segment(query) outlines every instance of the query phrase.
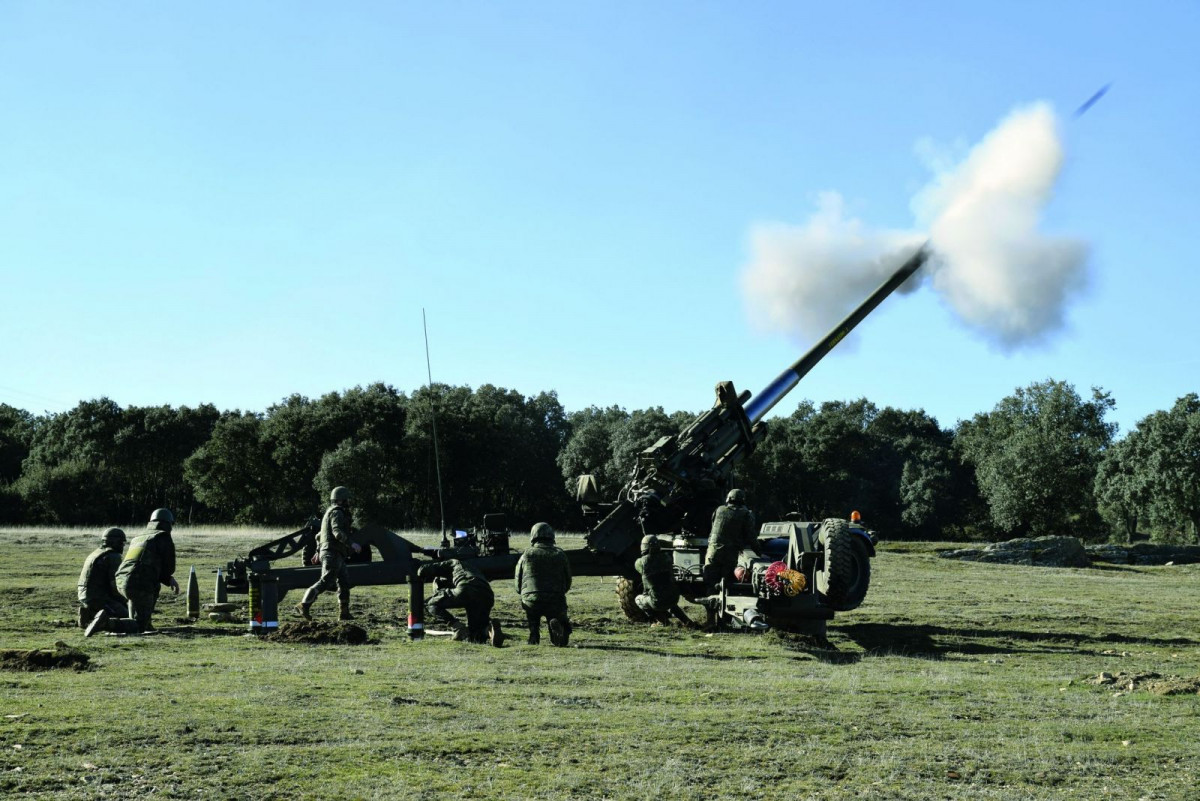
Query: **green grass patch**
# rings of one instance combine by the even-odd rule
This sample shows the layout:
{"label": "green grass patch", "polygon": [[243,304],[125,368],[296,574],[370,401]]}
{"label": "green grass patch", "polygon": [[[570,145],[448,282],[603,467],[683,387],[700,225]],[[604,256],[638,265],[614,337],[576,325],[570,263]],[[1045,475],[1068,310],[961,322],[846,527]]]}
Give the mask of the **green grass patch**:
{"label": "green grass patch", "polygon": [[[0,671],[0,793],[6,797],[323,798],[900,798],[1195,798],[1200,762],[1200,699],[1190,693],[1159,694],[1125,676],[1200,677],[1200,607],[1194,601],[1200,566],[1065,570],[952,562],[936,557],[943,543],[881,548],[867,602],[830,623],[831,650],[798,635],[706,634],[629,624],[618,613],[612,579],[580,578],[569,600],[577,629],[569,649],[524,645],[523,619],[509,582],[497,581],[498,614],[512,638],[501,650],[431,638],[412,644],[405,635],[405,587],[356,587],[351,605],[372,641],[354,646],[262,641],[231,624],[182,625],[184,598],[164,595],[155,619],[165,630],[147,637],[82,637],[74,622],[74,583],[99,530],[0,530],[0,649],[53,649],[59,639],[90,657],[85,670]],[[209,601],[213,568],[282,532],[180,529],[177,535],[181,581],[194,564]],[[319,620],[333,621],[337,604],[324,595],[313,609]],[[1092,683],[1103,672],[1115,681]]]}

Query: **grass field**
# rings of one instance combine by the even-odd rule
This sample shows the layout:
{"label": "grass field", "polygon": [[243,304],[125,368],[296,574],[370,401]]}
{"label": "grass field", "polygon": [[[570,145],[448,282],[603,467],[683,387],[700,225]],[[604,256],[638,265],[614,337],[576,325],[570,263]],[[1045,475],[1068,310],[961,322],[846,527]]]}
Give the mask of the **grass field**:
{"label": "grass field", "polygon": [[[616,611],[612,580],[580,578],[569,600],[577,627],[570,649],[525,646],[512,587],[497,581],[498,615],[515,637],[501,650],[431,638],[410,644],[404,633],[405,588],[355,589],[352,605],[376,642],[361,646],[315,646],[258,641],[238,626],[207,623],[141,637],[84,637],[72,625],[77,571],[100,531],[0,531],[0,648],[44,648],[62,640],[92,657],[89,670],[0,671],[0,796],[111,798],[825,798],[1200,798],[1200,696],[1125,689],[1128,683],[1089,684],[1099,673],[1200,677],[1200,566],[1068,570],[957,563],[939,559],[932,544],[886,544],[874,564],[873,587],[864,606],[831,622],[832,652],[786,636],[703,633],[628,625]],[[213,568],[275,533],[180,530],[176,535],[182,583],[194,563],[209,601]],[[183,595],[161,600],[155,624],[171,628],[184,612]],[[324,595],[314,611],[330,619],[337,605]]]}

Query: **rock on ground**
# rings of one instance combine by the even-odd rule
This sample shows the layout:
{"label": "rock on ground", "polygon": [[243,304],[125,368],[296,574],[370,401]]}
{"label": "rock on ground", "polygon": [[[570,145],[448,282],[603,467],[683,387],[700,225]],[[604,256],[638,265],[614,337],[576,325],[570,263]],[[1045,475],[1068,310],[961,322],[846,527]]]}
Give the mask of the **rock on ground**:
{"label": "rock on ground", "polygon": [[1087,546],[1086,550],[1090,558],[1095,561],[1120,564],[1141,565],[1189,564],[1200,563],[1200,546],[1192,545],[1164,545],[1148,543],[1138,543],[1131,545],[1107,544]]}
{"label": "rock on ground", "polygon": [[1091,563],[1087,552],[1078,538],[1065,536],[1048,536],[1036,538],[1023,538],[990,544],[982,548],[960,549],[939,554],[945,558],[992,563],[1054,567],[1088,567]]}

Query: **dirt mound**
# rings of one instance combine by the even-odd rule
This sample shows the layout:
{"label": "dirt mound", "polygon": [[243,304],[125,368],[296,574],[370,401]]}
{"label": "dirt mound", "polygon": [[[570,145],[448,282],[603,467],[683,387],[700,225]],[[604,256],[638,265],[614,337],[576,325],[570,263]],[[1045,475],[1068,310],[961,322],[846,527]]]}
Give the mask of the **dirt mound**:
{"label": "dirt mound", "polygon": [[0,670],[36,671],[66,668],[77,670],[87,669],[90,660],[89,656],[59,640],[52,649],[34,649],[26,650],[8,649],[0,650]]}
{"label": "dirt mound", "polygon": [[1142,691],[1164,696],[1185,694],[1192,695],[1200,694],[1200,677],[1187,678],[1176,676],[1163,676],[1155,672],[1137,673],[1120,672],[1115,674],[1103,672],[1086,681],[1090,684],[1106,687],[1123,692]]}
{"label": "dirt mound", "polygon": [[362,645],[370,642],[367,630],[353,623],[312,621],[314,622],[291,622],[281,624],[275,632],[263,638],[278,642],[322,644]]}

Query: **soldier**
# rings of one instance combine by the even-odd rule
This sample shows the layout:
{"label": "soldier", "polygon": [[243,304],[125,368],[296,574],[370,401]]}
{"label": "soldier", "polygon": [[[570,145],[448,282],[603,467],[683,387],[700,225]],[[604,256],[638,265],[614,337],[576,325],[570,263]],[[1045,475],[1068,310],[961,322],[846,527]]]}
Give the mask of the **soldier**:
{"label": "soldier", "polygon": [[660,540],[655,535],[647,535],[642,539],[641,556],[635,563],[635,567],[642,579],[644,591],[635,597],[635,605],[657,623],[666,624],[672,615],[686,626],[690,627],[694,625],[678,605],[680,594],[673,575],[673,561],[669,553],[662,549]]}
{"label": "soldier", "polygon": [[122,561],[122,550],[126,541],[126,533],[120,528],[110,528],[103,534],[101,546],[92,552],[85,561],[78,582],[79,626],[85,629],[101,610],[105,610],[109,617],[122,618],[126,608],[126,599],[116,586],[116,572]]}
{"label": "soldier", "polygon": [[346,560],[350,553],[359,553],[362,546],[350,540],[352,533],[352,514],[350,506],[350,492],[346,487],[338,486],[331,491],[331,503],[323,517],[318,535],[319,555],[313,557],[312,563],[320,563],[322,570],[320,577],[316,583],[307,589],[301,600],[294,608],[305,620],[311,620],[310,607],[322,591],[332,590],[336,585],[339,607],[339,620],[346,621],[353,619],[349,608],[350,586]]}
{"label": "soldier", "polygon": [[[720,506],[714,511],[703,572],[703,579],[709,592],[716,593],[723,579],[731,579],[741,551],[746,548],[752,548],[756,538],[756,526],[753,512],[745,506],[743,490],[735,489],[728,493],[725,504]],[[714,597],[706,605],[709,627],[716,625],[719,600]]]}
{"label": "soldier", "polygon": [[171,534],[175,517],[169,509],[159,508],[152,513],[145,532],[132,541],[116,573],[117,588],[127,599],[128,618],[113,619],[103,610],[95,617],[85,633],[88,637],[100,629],[125,633],[139,633],[153,630],[151,618],[162,586],[169,587],[175,595],[179,593],[179,585],[173,575],[176,565],[175,547]]}
{"label": "soldier", "polygon": [[[494,602],[494,594],[489,582],[478,569],[457,559],[422,565],[418,570],[418,576],[423,579],[437,578],[439,589],[426,603],[426,612],[430,618],[454,627],[456,631],[454,639],[478,643],[487,642],[497,647],[501,646],[502,636],[499,621],[489,618]],[[463,628],[457,618],[447,610],[456,608],[465,609],[468,624]]]}
{"label": "soldier", "polygon": [[539,522],[531,528],[531,545],[523,554],[517,564],[515,575],[515,587],[526,615],[529,631],[528,644],[535,645],[540,642],[540,621],[543,616],[547,618],[551,644],[560,647],[568,644],[571,627],[568,617],[566,595],[570,588],[572,579],[569,563],[565,553],[554,545],[556,532],[546,522]]}

